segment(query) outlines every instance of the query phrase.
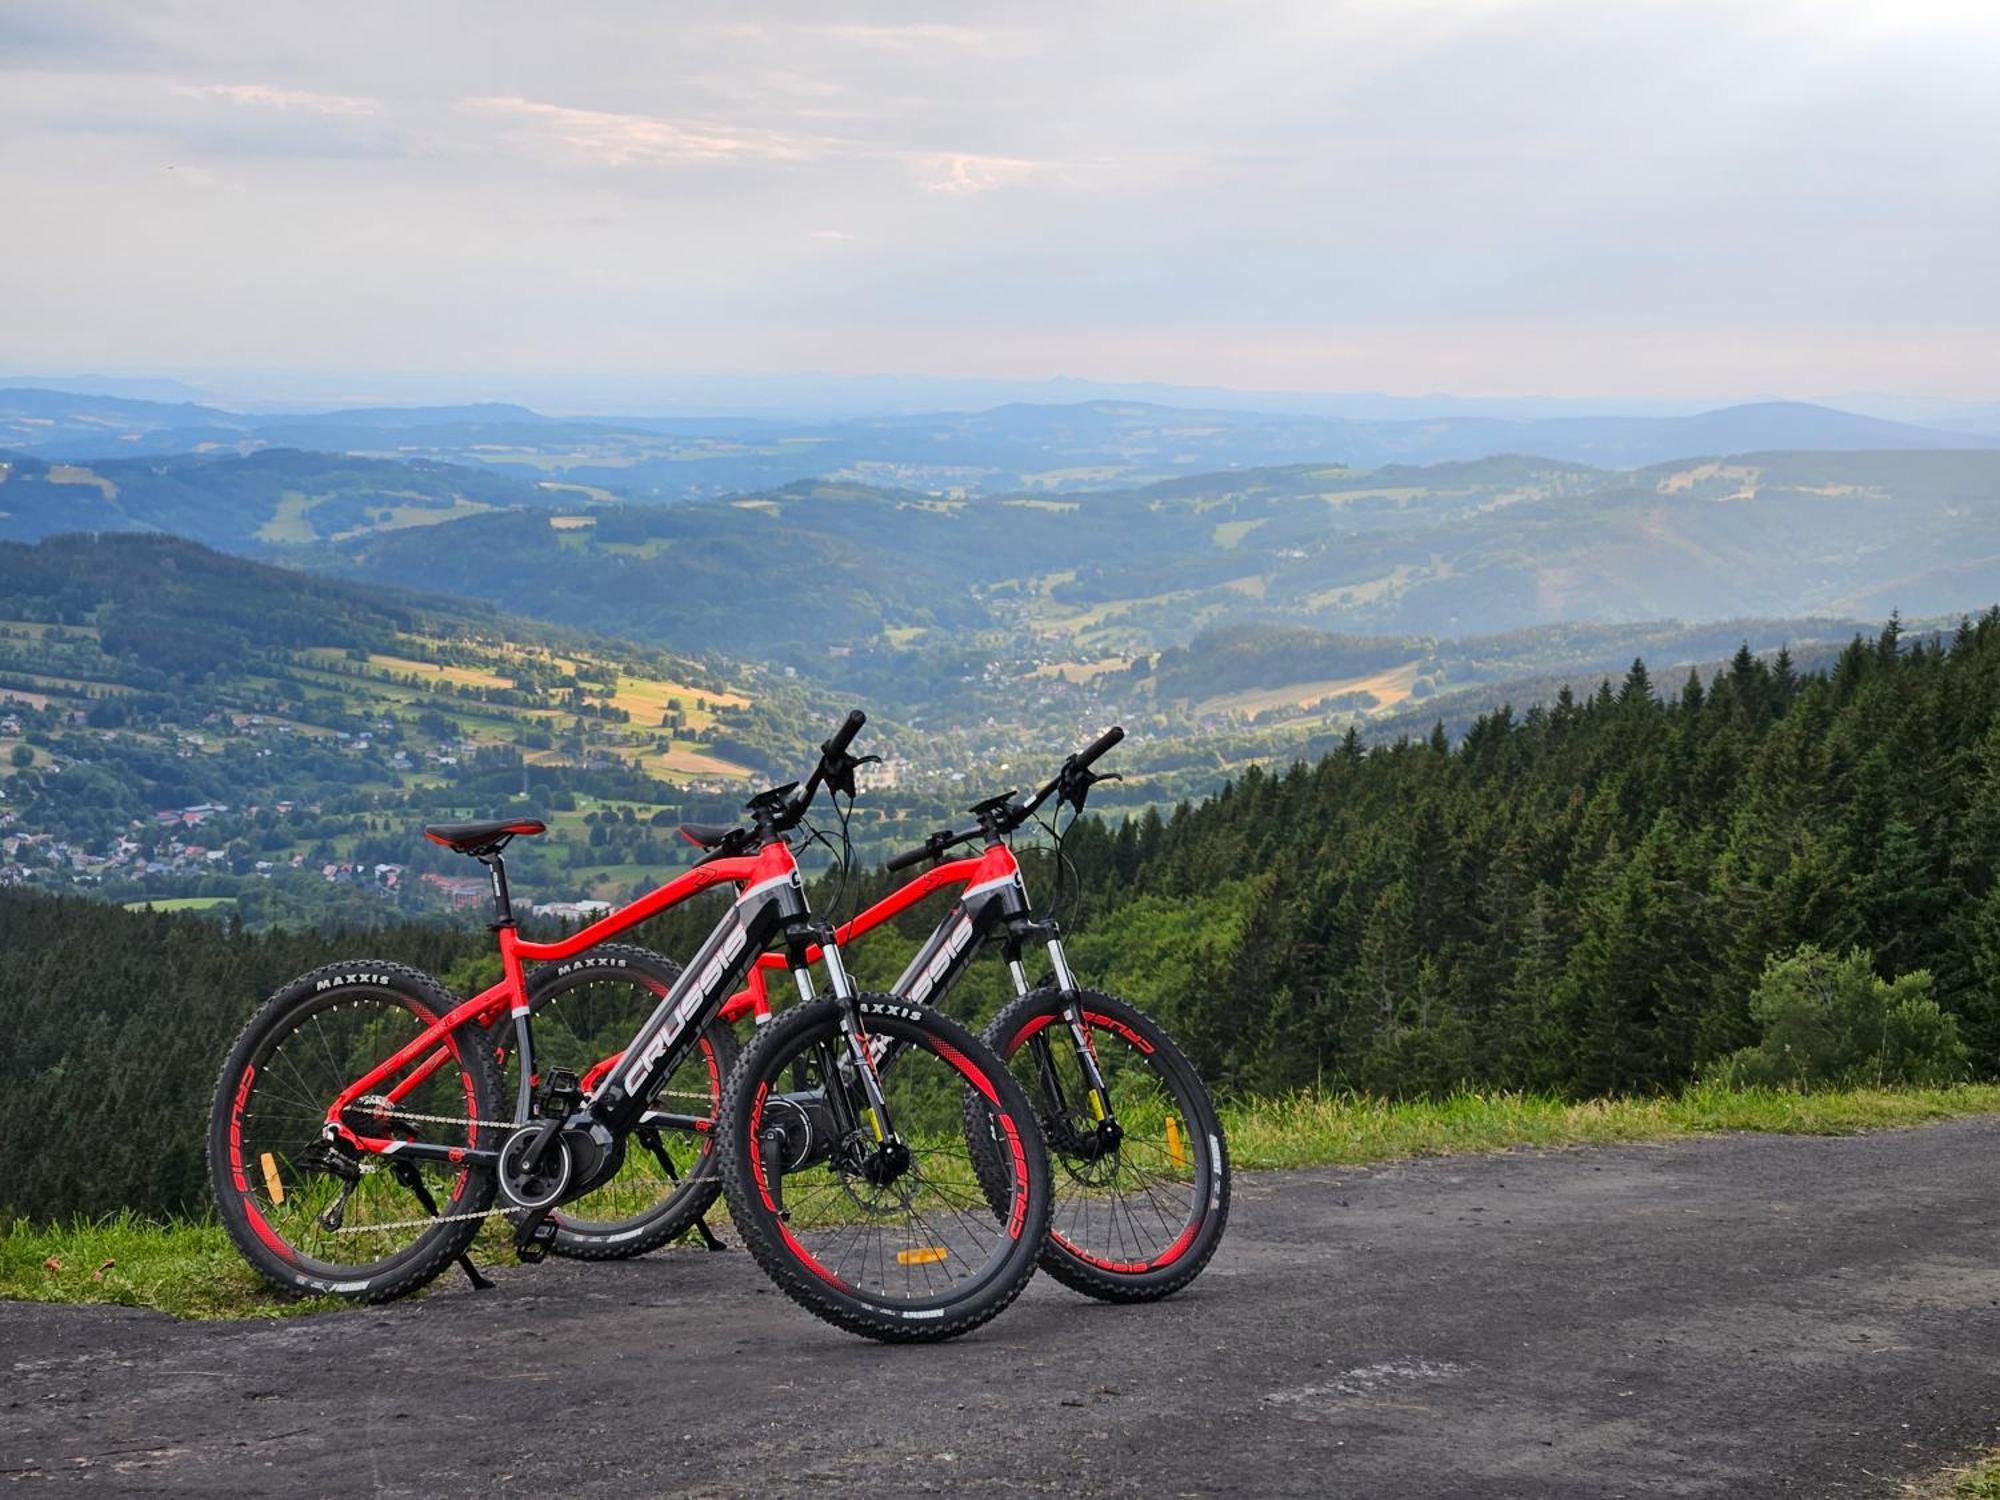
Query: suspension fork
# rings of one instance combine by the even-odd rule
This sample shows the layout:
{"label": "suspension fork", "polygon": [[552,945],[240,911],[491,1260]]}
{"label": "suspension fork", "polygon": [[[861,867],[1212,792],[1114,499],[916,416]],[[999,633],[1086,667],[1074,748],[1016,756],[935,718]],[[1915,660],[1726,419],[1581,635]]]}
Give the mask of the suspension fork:
{"label": "suspension fork", "polygon": [[[869,1038],[861,1026],[855,991],[830,926],[809,935],[826,967],[829,988],[838,1005],[841,1048],[853,1076],[859,1079],[866,1102],[866,1123],[878,1149],[897,1141]],[[805,960],[805,943],[794,943],[791,967],[802,1003],[815,999],[810,971]],[[829,1089],[829,1099],[838,1094],[842,1110],[851,1110],[851,1097],[846,1090]],[[862,1123],[851,1119],[843,1125]]]}
{"label": "suspension fork", "polygon": [[[1010,934],[1004,953],[1018,997],[1029,993],[1027,976],[1019,955],[1022,932],[1040,938],[1044,943],[1064,1005],[1062,1014],[1076,1049],[1086,1089],[1086,1100],[1093,1122],[1100,1127],[1115,1122],[1108,1091],[1085,1021],[1079,989],[1067,959],[1057,927],[1053,920],[1031,924]],[[1045,1037],[1031,1038],[1045,1089],[1060,1106],[1062,1096]]]}

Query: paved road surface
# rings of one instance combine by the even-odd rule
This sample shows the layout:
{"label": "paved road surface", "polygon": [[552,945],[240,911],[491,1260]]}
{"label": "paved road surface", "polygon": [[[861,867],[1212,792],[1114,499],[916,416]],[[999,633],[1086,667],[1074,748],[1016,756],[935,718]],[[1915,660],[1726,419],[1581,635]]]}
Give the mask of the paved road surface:
{"label": "paved road surface", "polygon": [[621,1266],[504,1269],[500,1290],[474,1296],[459,1283],[421,1302],[296,1321],[191,1326],[137,1311],[0,1304],[0,1470],[29,1494],[76,1487],[104,1492],[311,1496],[1028,1494],[1450,1496],[1880,1495],[2000,1437],[2000,1119],[1845,1139],[1758,1137],[1241,1177],[1230,1238],[1195,1290],[1150,1309],[1100,1307],[1040,1278],[1011,1312],[973,1338],[937,1348],[885,1349],[823,1327],[769,1288],[745,1254],[674,1253]]}

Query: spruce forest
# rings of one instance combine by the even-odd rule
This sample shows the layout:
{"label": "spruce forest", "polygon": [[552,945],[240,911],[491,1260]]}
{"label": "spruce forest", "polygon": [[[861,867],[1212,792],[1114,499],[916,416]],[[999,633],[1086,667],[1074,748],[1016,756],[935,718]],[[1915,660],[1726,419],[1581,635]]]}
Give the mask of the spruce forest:
{"label": "spruce forest", "polygon": [[[1365,749],[1356,736],[1315,764],[1244,773],[1214,798],[1160,815],[1083,819],[1065,840],[1066,920],[1088,981],[1132,995],[1181,1035],[1212,1085],[1237,1095],[1314,1088],[1432,1096],[1472,1085],[1580,1096],[1671,1091],[1765,1038],[1754,1004],[1769,962],[1809,945],[1828,954],[1862,953],[1880,980],[1902,979],[1942,1009],[1955,1066],[1989,1077],[2000,1063],[2000,610],[1942,637],[1904,635],[1894,623],[1812,674],[1743,651],[1721,672],[1661,685],[1636,661],[1620,685],[1479,719],[1457,744],[1442,734]],[[258,997],[313,964],[365,952],[417,964],[463,989],[485,981],[486,934],[425,924],[358,934],[251,933],[193,916],[135,913],[22,891],[0,891],[0,992],[17,997],[0,1063],[0,1213],[203,1212],[199,1138],[216,1061]],[[856,950],[858,972],[879,984],[938,917],[934,900]],[[699,902],[635,936],[680,957],[714,916]],[[70,1121],[87,1153],[27,1149],[49,1117]],[[841,892],[842,916],[900,881],[874,873]],[[976,1016],[1000,994],[990,966],[954,1005]],[[1056,888],[1046,859],[1029,870],[1045,901]],[[814,905],[831,910],[831,876]]]}
{"label": "spruce forest", "polygon": [[1894,621],[1873,641],[1857,638],[1825,672],[1799,676],[1782,653],[1769,665],[1745,651],[1712,679],[1657,685],[1638,661],[1618,687],[1479,719],[1456,747],[1440,733],[1364,752],[1354,739],[1316,765],[1242,777],[1209,803],[1072,840],[1098,904],[1090,950],[1106,980],[1146,995],[1191,1042],[1206,1073],[1234,1090],[1284,1090],[1314,1084],[1392,1093],[1446,1091],[1465,1084],[1588,1095],[1669,1090],[1760,1038],[1750,1004],[1768,960],[1807,944],[1832,952],[1864,949],[1883,978],[1925,971],[1983,1075],[2000,1066],[2000,888],[2000,612],[1990,612],[1946,638],[1905,638]]}

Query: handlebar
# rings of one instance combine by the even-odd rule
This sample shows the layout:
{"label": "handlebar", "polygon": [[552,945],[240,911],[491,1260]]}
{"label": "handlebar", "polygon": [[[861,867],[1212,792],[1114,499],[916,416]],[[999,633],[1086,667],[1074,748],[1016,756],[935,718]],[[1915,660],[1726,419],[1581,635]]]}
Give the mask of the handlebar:
{"label": "handlebar", "polygon": [[[808,780],[795,796],[789,809],[790,827],[802,816],[820,787],[836,770],[859,731],[867,722],[865,712],[854,708],[834,735],[822,743],[820,760]],[[850,793],[854,790],[850,781],[847,787]]]}
{"label": "handlebar", "polygon": [[928,840],[925,844],[895,856],[888,860],[885,867],[888,872],[895,873],[933,857],[942,849],[934,850]]}
{"label": "handlebar", "polygon": [[944,830],[931,835],[919,846],[891,858],[886,864],[885,869],[893,874],[909,867],[940,856],[944,851],[960,843],[966,842],[976,836],[977,830],[963,833]]}
{"label": "handlebar", "polygon": [[1030,801],[1013,810],[1012,816],[1013,826],[1017,826],[1041,807],[1051,796],[1061,792],[1068,796],[1072,787],[1079,786],[1077,808],[1080,812],[1082,807],[1081,795],[1094,780],[1115,778],[1098,778],[1089,772],[1090,765],[1103,754],[1123,740],[1123,727],[1114,725],[1084,749],[1067,757],[1057,775],[1042,787]]}
{"label": "handlebar", "polygon": [[709,846],[711,859],[739,853],[753,846],[761,832],[766,835],[782,834],[799,825],[821,786],[830,784],[853,795],[853,771],[860,763],[847,755],[847,749],[867,720],[864,712],[853,709],[832,736],[822,744],[820,759],[804,785],[788,784],[761,792],[745,805],[752,815],[753,827],[737,827],[723,840]]}
{"label": "handlebar", "polygon": [[1097,740],[1071,758],[1077,768],[1086,768],[1102,755],[1122,741],[1125,733],[1121,726],[1114,725],[1103,733]]}
{"label": "handlebar", "polygon": [[821,746],[823,762],[833,760],[844,754],[860,730],[867,722],[867,715],[859,709],[852,709],[838,731]]}
{"label": "handlebar", "polygon": [[[974,809],[982,817],[982,828],[989,822],[999,832],[1011,832],[1035,813],[1053,795],[1061,791],[1066,797],[1073,796],[1079,812],[1090,783],[1116,777],[1099,777],[1089,773],[1090,765],[1124,738],[1123,727],[1114,725],[1082,750],[1067,757],[1057,775],[1044,785],[1030,800],[995,810],[988,816],[988,803]],[[980,829],[959,832],[944,829],[927,837],[921,845],[894,856],[884,865],[887,872],[895,873],[925,861],[938,858],[945,850],[978,836]]]}

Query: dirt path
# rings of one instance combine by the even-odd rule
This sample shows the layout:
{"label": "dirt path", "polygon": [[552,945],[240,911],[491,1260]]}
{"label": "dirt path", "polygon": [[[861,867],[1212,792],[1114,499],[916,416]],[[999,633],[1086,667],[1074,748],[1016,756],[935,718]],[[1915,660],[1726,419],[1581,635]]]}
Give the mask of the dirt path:
{"label": "dirt path", "polygon": [[127,1310],[0,1305],[0,1474],[30,1488],[92,1487],[103,1492],[357,1496],[1109,1493],[1394,1496],[1880,1495],[2000,1436],[2000,1119],[1846,1139],[1737,1137],[1618,1149],[1434,1161],[1380,1169],[1244,1175],[1229,1241],[1195,1291],[1155,1308],[1102,1308],[1040,1278],[1013,1311],[972,1339],[933,1349],[883,1349],[821,1326],[771,1290],[744,1254],[673,1253],[623,1266],[503,1269],[501,1289],[476,1296],[455,1285],[419,1303],[278,1323],[192,1325]]}

